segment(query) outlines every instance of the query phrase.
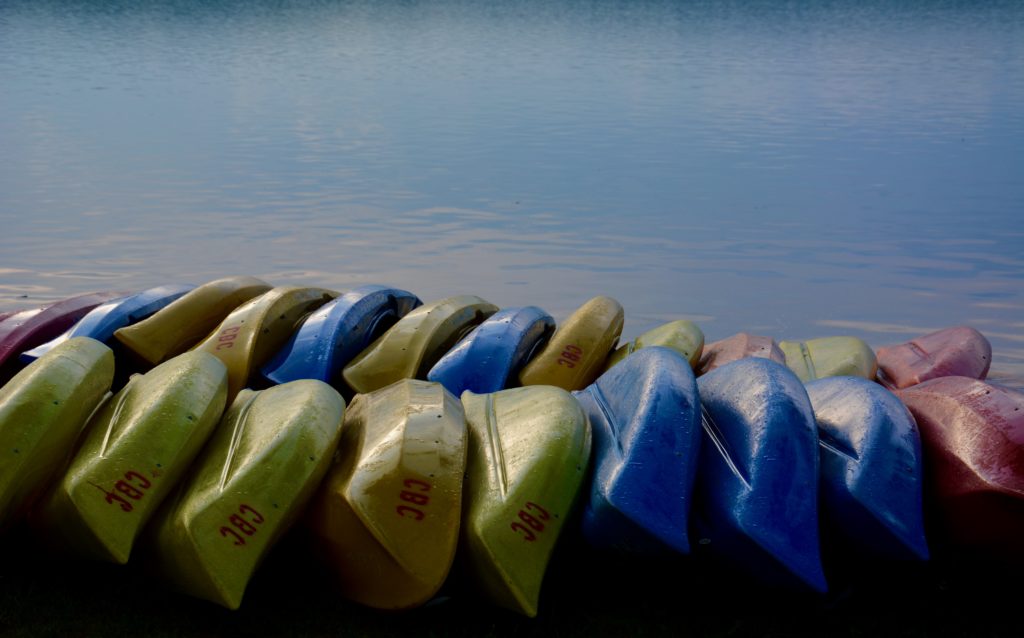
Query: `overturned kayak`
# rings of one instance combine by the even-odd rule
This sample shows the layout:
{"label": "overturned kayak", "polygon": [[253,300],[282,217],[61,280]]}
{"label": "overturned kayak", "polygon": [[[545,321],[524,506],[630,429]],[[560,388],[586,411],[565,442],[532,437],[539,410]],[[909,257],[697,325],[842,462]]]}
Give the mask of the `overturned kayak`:
{"label": "overturned kayak", "polygon": [[125,296],[125,292],[99,292],[80,295],[59,301],[48,306],[14,313],[0,323],[0,369],[7,363],[16,361],[16,357],[22,353],[56,337],[67,330],[95,307],[106,301]]}
{"label": "overturned kayak", "polygon": [[881,558],[927,560],[929,553],[925,537],[922,505],[923,471],[920,439],[914,419],[897,397],[876,383],[856,377],[834,377],[807,383],[807,392],[813,406],[820,439],[820,486],[823,515],[831,524],[831,531],[842,536],[846,544],[857,549],[860,555]]}
{"label": "overturned kayak", "polygon": [[578,402],[564,390],[548,386],[531,386],[482,395],[467,392],[462,396],[470,437],[470,447],[467,467],[461,553],[481,591],[495,603],[531,617],[537,614],[541,584],[553,549],[586,475],[591,446],[591,435],[586,416]]}
{"label": "overturned kayak", "polygon": [[689,552],[688,523],[702,432],[696,381],[688,361],[672,350],[655,345],[632,354],[585,389],[573,394],[587,413],[593,434],[592,477],[583,511],[582,532],[590,545],[632,552],[655,552],[669,548],[684,553]]}
{"label": "overturned kayak", "polygon": [[685,320],[677,320],[657,327],[644,333],[632,341],[618,348],[609,356],[605,366],[606,371],[624,359],[630,354],[645,347],[656,346],[666,347],[679,353],[689,364],[693,369],[697,366],[701,358],[704,344],[704,335],[698,326],[692,322]]}
{"label": "overturned kayak", "polygon": [[185,353],[142,375],[137,375],[93,416],[84,439],[62,480],[43,502],[36,520],[44,533],[79,554],[118,563],[127,563],[136,536],[186,471],[219,420],[224,409],[227,386],[227,370],[212,354]]}
{"label": "overturned kayak", "polygon": [[697,483],[696,520],[700,543],[719,556],[766,581],[787,584],[800,583],[822,593],[827,588],[820,559],[817,498],[818,494],[819,444],[813,410],[802,382],[785,366],[763,358],[748,358],[731,363],[697,379],[703,410],[703,437]]}
{"label": "overturned kayak", "polygon": [[410,312],[342,369],[344,381],[354,391],[360,393],[372,392],[402,379],[425,379],[429,371],[442,356],[479,324],[498,311],[497,307],[476,296],[465,295],[451,297],[419,307]]}
{"label": "overturned kayak", "polygon": [[115,338],[141,359],[150,365],[156,365],[186,351],[208,335],[239,305],[271,289],[266,282],[252,277],[238,276],[219,279],[197,287],[146,319],[115,331]]}
{"label": "overturned kayak", "polygon": [[244,389],[229,409],[174,500],[162,509],[154,523],[154,553],[161,572],[179,589],[231,609],[238,609],[248,582],[266,553],[299,516],[329,467],[340,435],[345,403],[339,394],[325,383],[314,380],[300,380],[258,392]]}
{"label": "overturned kayak", "polygon": [[405,609],[425,603],[440,589],[451,567],[458,539],[467,448],[466,424],[461,403],[439,384],[415,380],[402,380],[383,389],[355,397],[347,413],[338,458],[311,507],[310,523],[318,545],[337,575],[346,596],[362,604],[383,609]]}
{"label": "overturned kayak", "polygon": [[946,539],[959,546],[966,547],[1000,561],[1011,560],[1018,564],[1024,559],[1024,444],[1024,393],[965,377],[941,377],[901,390],[897,394],[913,415],[920,429],[926,462],[926,493],[939,518]]}
{"label": "overturned kayak", "polygon": [[227,366],[229,383],[227,399],[229,404],[247,384],[252,373],[267,361],[287,341],[302,318],[333,299],[338,294],[327,289],[289,286],[281,286],[273,289],[243,304],[231,312],[211,335],[196,346],[193,350],[211,353]]}
{"label": "overturned kayak", "polygon": [[85,338],[74,338],[64,342],[22,370],[9,382],[0,389],[0,513],[0,529],[8,521],[23,513],[65,463],[76,438],[94,409],[99,405],[111,387],[114,373],[114,359],[112,351],[100,342]]}
{"label": "overturned kayak", "polygon": [[21,362],[30,363],[57,345],[73,337],[88,337],[105,343],[111,340],[116,330],[147,318],[193,289],[192,285],[167,285],[150,289],[134,295],[109,301],[94,308],[70,329],[54,339],[20,354]]}
{"label": "overturned kayak", "polygon": [[900,345],[880,348],[878,352],[878,380],[891,389],[902,389],[935,378],[946,376],[961,376],[982,380],[986,378],[991,362],[992,353],[990,343],[980,332],[968,326],[957,326],[927,334]]}
{"label": "overturned kayak", "polygon": [[427,376],[428,380],[439,382],[457,397],[467,390],[477,393],[495,392],[506,388],[509,382],[535,351],[548,339],[555,328],[555,321],[542,309],[532,306],[501,310],[479,325],[453,349],[446,354],[432,367]]}
{"label": "overturned kayak", "polygon": [[615,348],[623,327],[624,313],[622,306],[611,297],[599,296],[591,299],[578,308],[555,332],[543,349],[523,368],[519,375],[520,385],[552,385],[570,391],[582,389],[594,381],[600,374],[611,351]]}
{"label": "overturned kayak", "polygon": [[743,333],[739,333],[725,339],[714,342],[705,346],[696,370],[698,376],[705,374],[734,361],[746,358],[755,357],[764,358],[785,364],[785,356],[776,343],[771,337]]}
{"label": "overturned kayak", "polygon": [[407,291],[376,285],[366,285],[347,292],[323,306],[305,319],[289,341],[262,369],[263,376],[272,383],[284,383],[300,379],[316,379],[328,383],[332,382],[346,364],[409,312],[422,304],[419,298]]}
{"label": "overturned kayak", "polygon": [[875,378],[877,370],[876,356],[872,349],[863,341],[855,337],[845,336],[812,339],[804,342],[798,341],[781,341],[778,346],[785,356],[785,363],[802,381],[806,382],[821,378],[840,376],[856,376],[871,380]]}

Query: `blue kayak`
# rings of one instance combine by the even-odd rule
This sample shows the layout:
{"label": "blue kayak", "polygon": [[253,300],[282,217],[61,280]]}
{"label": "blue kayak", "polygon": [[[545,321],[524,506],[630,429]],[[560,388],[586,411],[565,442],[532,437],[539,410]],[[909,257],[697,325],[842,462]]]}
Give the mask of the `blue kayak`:
{"label": "blue kayak", "polygon": [[668,548],[684,553],[689,553],[688,523],[701,439],[700,400],[697,393],[697,383],[688,361],[677,352],[664,347],[652,346],[634,352],[587,387],[573,394],[587,413],[593,431],[592,480],[583,513],[582,528],[585,539],[591,546],[640,553],[657,553]]}
{"label": "blue kayak", "polygon": [[457,397],[467,390],[480,394],[492,393],[505,389],[509,380],[527,361],[530,357],[551,335],[556,327],[552,317],[540,308],[528,306],[520,308],[509,308],[498,312],[479,325],[456,346],[437,362],[427,375],[428,380],[438,382]]}
{"label": "blue kayak", "polygon": [[146,290],[139,293],[110,300],[94,308],[67,331],[53,339],[21,354],[19,359],[24,363],[30,363],[61,343],[73,337],[89,337],[105,343],[111,340],[115,331],[123,327],[139,322],[160,310],[193,289],[195,285],[165,285]]}
{"label": "blue kayak", "polygon": [[342,367],[368,346],[396,322],[422,303],[418,297],[404,290],[376,285],[364,285],[350,291],[321,307],[307,318],[285,346],[262,369],[262,375],[272,383],[281,384],[300,379],[315,379],[331,383]]}
{"label": "blue kayak", "polygon": [[923,472],[920,437],[913,417],[898,398],[880,385],[859,377],[833,377],[810,382],[806,388],[813,407],[820,438],[820,485],[823,514],[830,523],[830,528],[863,555],[886,558],[927,560],[929,553],[924,532],[922,504]]}
{"label": "blue kayak", "polygon": [[827,587],[820,558],[817,505],[819,458],[817,430],[810,401],[801,379],[783,365],[761,357],[734,361],[697,379],[702,406],[704,431],[696,489],[695,528],[703,546],[766,581],[782,585],[804,585],[822,593]]}

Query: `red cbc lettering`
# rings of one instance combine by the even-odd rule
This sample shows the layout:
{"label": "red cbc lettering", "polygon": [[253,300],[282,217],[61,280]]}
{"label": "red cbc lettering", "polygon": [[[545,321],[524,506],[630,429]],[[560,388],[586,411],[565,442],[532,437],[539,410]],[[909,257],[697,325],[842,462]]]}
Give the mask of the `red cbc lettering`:
{"label": "red cbc lettering", "polygon": [[581,359],[584,351],[579,347],[575,345],[567,345],[557,361],[557,365],[562,365],[569,368],[574,368],[575,366]]}
{"label": "red cbc lettering", "polygon": [[214,350],[226,349],[233,347],[235,340],[240,329],[240,326],[235,326],[233,327],[225,328],[220,334],[217,339],[218,343]]}
{"label": "red cbc lettering", "polygon": [[400,500],[414,504],[410,505],[401,504],[395,507],[398,515],[407,518],[411,518],[416,521],[422,521],[425,517],[425,513],[420,507],[428,506],[430,498],[426,493],[430,491],[431,485],[424,481],[416,479],[407,479],[402,483],[406,489],[401,491],[399,495]]}
{"label": "red cbc lettering", "polygon": [[139,472],[131,470],[124,474],[124,478],[115,482],[114,491],[108,490],[99,485],[93,484],[97,488],[104,492],[106,502],[113,505],[117,503],[124,512],[131,512],[134,508],[130,501],[137,501],[142,499],[147,489],[151,487],[152,482]]}
{"label": "red cbc lettering", "polygon": [[545,524],[541,521],[546,521],[550,520],[550,516],[546,509],[533,502],[527,502],[524,507],[517,514],[519,521],[513,522],[510,526],[513,531],[522,532],[522,536],[525,541],[532,542],[536,540],[536,533],[541,533],[545,528]]}
{"label": "red cbc lettering", "polygon": [[244,504],[238,508],[238,512],[231,515],[228,519],[230,526],[223,526],[218,530],[221,536],[227,538],[234,538],[233,545],[238,546],[246,545],[245,537],[253,536],[258,530],[258,526],[262,524],[265,520],[263,516],[250,505]]}

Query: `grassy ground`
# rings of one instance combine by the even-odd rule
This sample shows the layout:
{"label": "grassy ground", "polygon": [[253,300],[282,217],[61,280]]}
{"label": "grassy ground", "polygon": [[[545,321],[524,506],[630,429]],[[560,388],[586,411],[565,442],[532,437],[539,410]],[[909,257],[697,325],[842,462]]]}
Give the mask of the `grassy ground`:
{"label": "grassy ground", "polygon": [[531,620],[498,609],[474,597],[469,587],[460,585],[457,573],[444,592],[448,599],[415,611],[401,614],[373,612],[343,601],[311,560],[297,535],[278,548],[252,581],[242,608],[235,613],[167,590],[141,568],[66,561],[47,557],[24,531],[7,532],[0,557],[0,636],[153,636],[399,636],[403,638],[439,636],[820,636],[1020,636],[1021,627],[1017,612],[1023,590],[1014,570],[966,563],[943,555],[925,565],[895,569],[860,565],[830,572],[831,594],[819,597],[750,584],[750,579],[701,560],[685,559],[650,562],[605,559],[564,546],[548,574],[539,618]]}

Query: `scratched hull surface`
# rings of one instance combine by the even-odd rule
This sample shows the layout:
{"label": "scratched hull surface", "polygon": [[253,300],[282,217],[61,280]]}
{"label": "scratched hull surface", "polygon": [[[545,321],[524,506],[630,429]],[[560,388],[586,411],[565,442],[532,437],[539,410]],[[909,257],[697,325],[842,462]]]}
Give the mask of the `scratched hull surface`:
{"label": "scratched hull surface", "polygon": [[591,435],[586,416],[578,402],[568,392],[549,386],[531,386],[482,395],[466,392],[463,396],[470,441],[462,531],[462,555],[474,579],[488,597],[497,604],[531,617],[536,615],[542,581],[554,546],[586,476],[591,447]]}
{"label": "scratched hull surface", "polygon": [[818,492],[819,442],[811,404],[801,381],[786,367],[764,358],[747,358],[729,364],[697,379],[703,409],[704,429],[697,483],[697,533],[710,550],[762,579],[786,585],[800,583],[819,592],[827,590],[819,553],[817,496]]}
{"label": "scratched hull surface", "polygon": [[436,362],[474,328],[496,312],[499,308],[472,294],[446,298],[415,309],[404,317],[347,365],[343,370],[344,382],[356,392],[365,393],[380,389],[402,379],[424,379]]}
{"label": "scratched hull surface", "polygon": [[574,394],[587,414],[593,434],[593,473],[583,512],[582,533],[591,546],[634,552],[658,552],[669,548],[684,553],[689,552],[688,524],[702,432],[696,381],[689,362],[673,350],[654,345],[633,353],[585,389]]}
{"label": "scratched hull surface", "polygon": [[345,405],[340,395],[325,383],[314,380],[300,380],[258,392],[245,389],[233,403],[173,501],[163,508],[154,523],[153,548],[162,574],[181,590],[234,610],[240,606],[247,585],[263,557],[299,516],[329,467],[340,435]]}
{"label": "scratched hull surface", "polygon": [[162,501],[176,486],[218,422],[225,407],[227,372],[222,363],[207,353],[186,353],[130,380],[127,386],[105,404],[91,419],[85,438],[61,481],[48,496],[38,514],[37,523],[43,532],[57,542],[82,555],[118,563],[127,562],[136,537]]}
{"label": "scratched hull surface", "polygon": [[518,371],[535,351],[548,339],[555,328],[554,319],[540,308],[530,306],[522,308],[510,308],[499,311],[474,329],[470,334],[433,366],[427,376],[428,380],[439,382],[457,397],[467,390],[477,393],[489,393],[505,389]]}
{"label": "scratched hull surface", "polygon": [[345,595],[362,604],[381,609],[407,609],[427,602],[443,584],[453,561],[459,533],[467,444],[466,423],[461,403],[438,383],[404,379],[382,390],[356,396],[348,411],[338,458],[311,507],[310,523],[319,547],[336,573]]}
{"label": "scratched hull surface", "polygon": [[331,383],[343,367],[399,320],[422,303],[418,297],[404,290],[375,285],[366,285],[347,292],[322,307],[307,318],[287,343],[262,370],[263,376],[272,383],[283,383],[306,378]]}
{"label": "scratched hull surface", "polygon": [[0,389],[0,527],[26,510],[64,464],[77,437],[92,412],[101,402],[111,387],[114,371],[114,359],[112,351],[100,342],[85,338],[74,338],[64,342],[25,368]]}
{"label": "scratched hull surface", "polygon": [[618,342],[624,323],[624,310],[616,300],[606,296],[599,296],[591,299],[578,308],[555,332],[546,345],[519,373],[520,385],[552,385],[569,391],[580,390],[594,381],[600,374],[608,357]]}
{"label": "scratched hull surface", "polygon": [[115,331],[144,319],[153,314],[194,288],[188,285],[168,285],[154,288],[127,297],[111,300],[94,308],[67,331],[54,339],[21,354],[19,359],[25,363],[30,363],[57,345],[73,337],[89,337],[105,343],[111,340]]}
{"label": "scratched hull surface", "polygon": [[785,356],[785,363],[802,381],[806,382],[821,378],[840,376],[856,376],[868,379],[874,379],[877,371],[877,362],[875,353],[864,341],[855,337],[840,336],[812,339],[805,342],[797,341],[781,341],[778,346]]}
{"label": "scratched hull surface", "polygon": [[145,320],[115,331],[115,338],[138,357],[150,365],[156,365],[186,351],[205,338],[238,306],[272,289],[267,283],[254,277],[238,276],[224,278],[209,282],[194,289]]}
{"label": "scratched hull surface", "polygon": [[862,555],[871,557],[926,560],[929,554],[925,536],[922,504],[923,462],[919,433],[913,418],[897,397],[874,382],[856,377],[835,377],[807,383],[807,390],[818,426],[820,442],[820,485],[823,514],[831,523],[831,530]]}
{"label": "scratched hull surface", "polygon": [[605,366],[605,372],[637,350],[652,346],[662,346],[678,352],[683,358],[687,360],[691,368],[696,368],[700,361],[704,345],[704,335],[698,326],[692,322],[684,320],[677,320],[655,328],[641,335],[632,341],[618,348],[609,356]]}
{"label": "scratched hull surface", "polygon": [[338,295],[334,292],[323,288],[284,286],[273,289],[245,303],[232,311],[208,337],[196,346],[194,350],[209,353],[221,360],[227,367],[229,383],[227,401],[231,402],[246,385],[254,371],[259,369],[291,336],[296,326],[307,314],[316,310]]}
{"label": "scratched hull surface", "polygon": [[920,429],[926,462],[926,496],[935,510],[946,541],[998,560],[1024,561],[1024,466],[1024,393],[965,377],[941,377],[901,390],[897,394],[913,415]]}
{"label": "scratched hull surface", "polygon": [[98,292],[80,295],[59,301],[51,305],[42,308],[15,313],[0,322],[0,383],[4,380],[5,371],[12,373],[11,367],[16,365],[18,355],[58,336],[67,330],[95,307],[106,301],[124,296],[126,292]]}
{"label": "scratched hull surface", "polygon": [[990,343],[980,332],[968,326],[956,326],[918,337],[905,344],[880,348],[878,352],[878,380],[892,389],[902,389],[935,378],[946,376],[962,376],[982,380],[986,378],[991,363],[992,351]]}
{"label": "scratched hull surface", "polygon": [[734,361],[746,358],[755,357],[765,358],[785,364],[785,356],[776,343],[771,337],[743,333],[739,333],[725,339],[714,342],[705,346],[702,353],[700,361],[696,369],[698,376],[705,374]]}

